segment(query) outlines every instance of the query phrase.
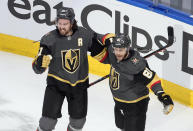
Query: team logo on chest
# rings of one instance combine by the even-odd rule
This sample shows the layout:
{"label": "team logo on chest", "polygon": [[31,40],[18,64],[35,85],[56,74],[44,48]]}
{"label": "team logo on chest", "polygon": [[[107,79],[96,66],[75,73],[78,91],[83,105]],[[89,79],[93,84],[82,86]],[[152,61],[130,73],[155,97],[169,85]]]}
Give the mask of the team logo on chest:
{"label": "team logo on chest", "polygon": [[110,75],[110,85],[113,90],[115,90],[119,89],[119,75],[121,75],[117,72],[116,72],[115,68],[112,67]]}
{"label": "team logo on chest", "polygon": [[79,67],[80,63],[80,49],[71,49],[69,50],[63,50],[61,51],[62,59],[62,63],[63,69],[70,73],[74,73]]}

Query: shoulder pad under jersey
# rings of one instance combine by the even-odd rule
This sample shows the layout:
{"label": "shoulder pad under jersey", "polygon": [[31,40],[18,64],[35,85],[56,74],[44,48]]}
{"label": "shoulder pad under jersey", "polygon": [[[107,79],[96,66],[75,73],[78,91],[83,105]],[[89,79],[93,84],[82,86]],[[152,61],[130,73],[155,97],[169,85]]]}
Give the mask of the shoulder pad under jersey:
{"label": "shoulder pad under jersey", "polygon": [[51,46],[55,41],[56,37],[56,30],[52,30],[54,31],[49,32],[42,37],[40,42],[40,46],[41,45]]}

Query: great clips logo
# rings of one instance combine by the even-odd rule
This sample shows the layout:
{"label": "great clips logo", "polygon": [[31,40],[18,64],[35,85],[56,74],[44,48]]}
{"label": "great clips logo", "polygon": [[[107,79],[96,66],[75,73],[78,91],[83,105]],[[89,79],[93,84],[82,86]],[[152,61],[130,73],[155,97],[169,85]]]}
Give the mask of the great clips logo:
{"label": "great clips logo", "polygon": [[[46,23],[48,25],[52,25],[53,23],[51,19],[51,8],[49,4],[45,1],[41,0],[34,0],[32,6],[29,1],[30,0],[8,0],[8,6],[9,10],[12,14],[13,15],[18,18],[26,20],[31,18],[32,16],[34,20],[34,21],[40,24]],[[63,8],[63,2],[61,2],[59,3],[52,8],[56,10],[56,13],[62,6]],[[33,12],[32,13],[32,8],[38,6],[42,8]],[[28,13],[20,13],[22,12],[17,10],[18,8],[23,10]],[[43,16],[44,16],[44,18],[40,17]]]}
{"label": "great clips logo", "polygon": [[[115,21],[115,26],[111,28],[115,28],[115,33],[119,33],[121,29],[119,28],[123,26],[123,32],[127,34],[129,30],[131,30],[132,36],[131,35],[132,41],[132,47],[137,48],[143,49],[148,51],[148,50],[152,49],[152,44],[155,43],[158,48],[160,48],[168,42],[167,38],[161,35],[156,35],[156,36],[152,38],[148,31],[144,30],[144,29],[133,26],[128,26],[129,18],[127,15],[121,14],[121,12],[117,10],[113,10],[113,11],[106,7],[101,5],[94,4],[86,6],[82,11],[81,14],[81,21],[83,26],[88,29],[93,30],[93,28],[89,26],[88,19],[87,19],[89,14],[93,11],[101,11],[105,13],[107,17],[113,18],[111,19]],[[63,6],[63,2],[61,2],[57,4],[52,7],[46,1],[42,0],[34,0],[32,5],[29,1],[30,0],[8,0],[8,8],[12,15],[20,19],[25,19],[25,20],[33,18],[35,22],[39,23],[40,24],[46,23],[48,25],[52,25],[51,13],[54,9],[55,12]],[[190,41],[193,41],[193,35],[186,32],[184,32],[183,34],[183,38],[182,67],[182,71],[186,72],[193,75],[193,67],[188,66],[188,54]],[[170,57],[168,51],[166,51],[162,54],[157,53],[155,56],[158,58],[162,60],[166,60]],[[146,45],[142,47],[141,46],[137,44],[137,36],[140,36],[138,35],[143,35],[146,39],[147,40],[142,42]],[[32,8],[33,8],[37,6],[42,8],[37,10],[33,11],[32,12]],[[17,10],[18,8],[21,9],[25,10],[25,13],[22,13]],[[98,18],[96,19],[101,19],[100,16],[95,16]],[[44,16],[43,18],[40,16]],[[106,22],[110,22],[112,21],[108,21]],[[112,15],[115,14],[115,16]],[[120,22],[123,21],[122,23]]]}
{"label": "great clips logo", "polygon": [[[114,17],[115,25],[115,33],[120,33],[121,31],[120,27],[123,27],[123,33],[129,34],[128,33],[130,29],[132,33],[131,40],[132,38],[132,47],[135,48],[140,48],[144,52],[148,53],[147,52],[152,49],[153,40],[158,47],[158,48],[162,48],[163,46],[162,44],[166,45],[168,41],[168,39],[163,36],[159,35],[155,36],[155,38],[152,38],[148,32],[146,30],[133,26],[132,27],[127,24],[129,21],[129,16],[125,15],[124,14],[122,19],[121,16],[122,16],[120,11],[115,10],[114,14],[116,15],[113,17],[113,11],[101,5],[92,4],[94,5],[89,5],[85,7],[82,11],[81,15],[81,19],[82,25],[88,29],[93,30],[91,26],[90,28],[88,21],[87,22],[88,18],[87,18],[90,13],[94,11],[101,11],[105,13],[106,13],[107,17],[111,17],[113,21],[113,19]],[[137,36],[141,36],[140,35],[144,36],[146,39],[143,44],[147,43],[146,44],[146,45],[142,47],[141,46],[137,44]],[[166,60],[169,58],[169,54],[167,50],[162,55],[158,53],[155,56],[160,59],[162,60]],[[100,16],[98,16],[97,19],[100,19]],[[123,21],[121,24],[121,20]],[[108,21],[106,22],[110,22],[112,21]],[[166,30],[167,32],[167,29]]]}

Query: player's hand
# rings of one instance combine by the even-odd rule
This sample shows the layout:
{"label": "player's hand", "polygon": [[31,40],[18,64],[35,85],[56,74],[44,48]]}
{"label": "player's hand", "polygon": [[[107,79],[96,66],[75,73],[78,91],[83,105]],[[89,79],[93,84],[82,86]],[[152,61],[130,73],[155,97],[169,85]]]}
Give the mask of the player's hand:
{"label": "player's hand", "polygon": [[52,58],[51,55],[42,55],[38,56],[38,57],[36,61],[37,66],[40,68],[47,68],[49,65]]}
{"label": "player's hand", "polygon": [[171,112],[174,106],[174,104],[170,96],[168,95],[164,92],[159,92],[161,93],[157,93],[158,98],[159,100],[163,105],[164,106],[163,113],[167,115],[168,114]]}
{"label": "player's hand", "polygon": [[111,33],[107,34],[106,33],[106,37],[104,41],[103,42],[103,43],[105,47],[108,47],[112,44],[113,40],[114,36],[115,38],[115,34]]}
{"label": "player's hand", "polygon": [[46,68],[48,67],[52,58],[51,55],[43,55],[42,62],[42,63],[41,67]]}

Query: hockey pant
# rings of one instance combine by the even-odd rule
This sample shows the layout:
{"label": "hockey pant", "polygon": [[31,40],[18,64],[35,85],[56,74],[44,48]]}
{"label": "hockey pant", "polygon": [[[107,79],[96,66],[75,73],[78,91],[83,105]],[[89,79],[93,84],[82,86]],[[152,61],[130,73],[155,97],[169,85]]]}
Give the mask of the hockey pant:
{"label": "hockey pant", "polygon": [[135,103],[124,103],[116,101],[115,102],[114,112],[115,118],[115,123],[117,127],[124,131],[143,131],[145,130],[146,114],[148,106],[149,100],[149,98],[147,98]]}

